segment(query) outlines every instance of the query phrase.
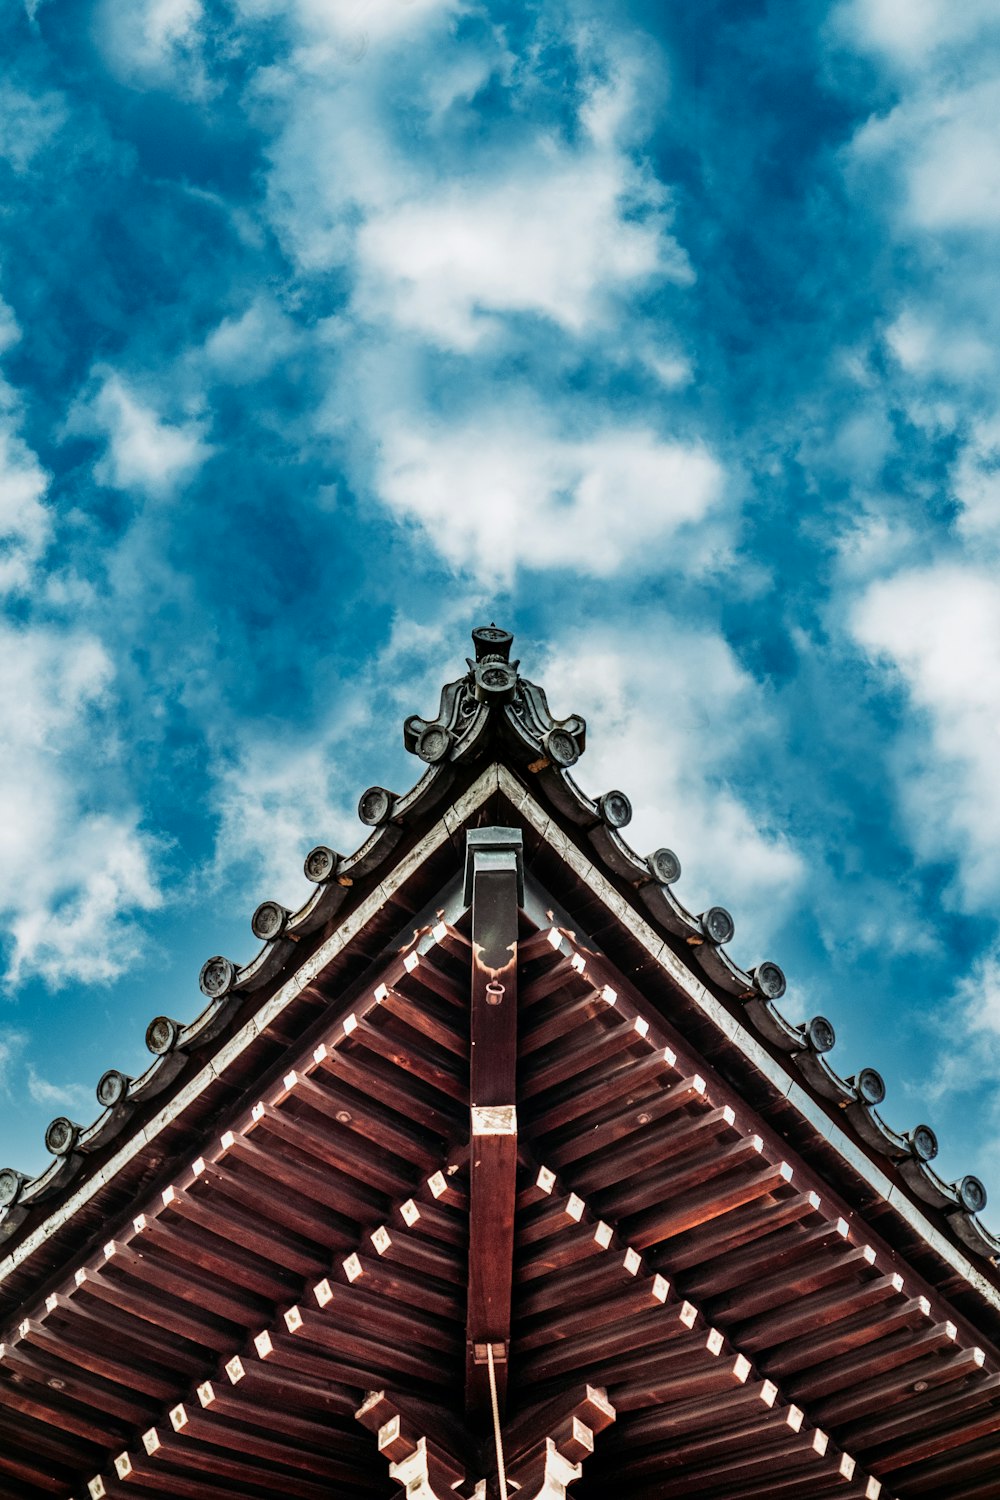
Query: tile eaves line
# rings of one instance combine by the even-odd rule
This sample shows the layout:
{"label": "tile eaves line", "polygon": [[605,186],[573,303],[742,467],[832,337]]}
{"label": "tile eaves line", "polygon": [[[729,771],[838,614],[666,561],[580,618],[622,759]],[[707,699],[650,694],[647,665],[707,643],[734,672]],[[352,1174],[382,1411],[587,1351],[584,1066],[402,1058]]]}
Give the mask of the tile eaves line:
{"label": "tile eaves line", "polygon": [[446,804],[439,819],[332,935],[175,1097],[52,1214],[35,1227],[0,1266],[0,1284],[128,1162],[182,1112],[250,1044],[346,945],[423,860],[459,831],[470,815],[498,790],[629,931],[720,1033],[729,1039],[822,1140],[826,1140],[845,1163],[899,1214],[927,1245],[996,1309],[1000,1311],[1000,1291],[926,1219],[900,1185],[893,1183],[724,1005],[720,1003],[628,900],[619,893],[552,816],[541,808],[528,788],[501,762],[492,762],[454,803]]}
{"label": "tile eaves line", "polygon": [[830,1145],[847,1167],[859,1175],[956,1273],[968,1282],[994,1309],[1000,1312],[1000,1290],[929,1222],[899,1185],[892,1182],[844,1131],[780,1065],[740,1021],[709,990],[592,863],[575,842],[564,833],[504,765],[497,764],[499,791],[641,944],[655,962],[702,1012],[709,1022],[739,1048],[747,1060],[796,1111],[815,1133]]}
{"label": "tile eaves line", "polygon": [[110,1183],[122,1168],[136,1156],[196,1100],[284,1010],[382,909],[388,896],[392,896],[425,859],[453,837],[463,823],[499,789],[498,765],[490,765],[365,899],[239,1031],[135,1135],[130,1137],[108,1162],[30,1232],[0,1264],[0,1285],[84,1206],[95,1193]]}

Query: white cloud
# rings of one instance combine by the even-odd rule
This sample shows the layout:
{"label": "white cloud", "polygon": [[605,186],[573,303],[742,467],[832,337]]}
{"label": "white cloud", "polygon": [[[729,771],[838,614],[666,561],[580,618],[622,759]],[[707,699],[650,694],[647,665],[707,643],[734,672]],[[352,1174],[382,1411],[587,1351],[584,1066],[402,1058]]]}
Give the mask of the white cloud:
{"label": "white cloud", "polygon": [[977,959],[970,972],[959,981],[952,996],[943,1008],[940,1030],[950,1043],[936,1070],[931,1087],[931,1096],[936,1099],[946,1093],[976,1088],[985,1081],[1000,1082],[1000,947],[994,946]]}
{"label": "white cloud", "polygon": [[96,33],[107,61],[122,80],[136,86],[170,82],[196,94],[204,91],[206,79],[199,55],[204,17],[203,0],[131,0],[127,6],[115,0],[101,0],[97,13]]}
{"label": "white cloud", "polygon": [[21,330],[12,308],[0,296],[0,354],[4,353],[19,342],[21,335]]}
{"label": "white cloud", "polygon": [[590,723],[587,751],[573,774],[593,796],[619,787],[633,803],[633,819],[623,836],[643,855],[663,844],[675,849],[684,869],[676,894],[695,913],[717,903],[732,910],[738,926],[731,950],[747,966],[769,955],[763,949],[795,901],[806,873],[802,859],[783,833],[745,803],[729,785],[747,735],[773,732],[757,685],[742,670],[721,637],[660,620],[648,633],[643,629],[574,633],[571,649],[556,649],[538,674],[555,716],[582,713]]}
{"label": "white cloud", "polygon": [[11,1096],[12,1073],[15,1065],[19,1060],[28,1039],[26,1034],[9,1027],[0,1027],[0,1096],[7,1097]]}
{"label": "white cloud", "polygon": [[[485,615],[486,605],[475,593],[455,590],[442,605],[432,625],[421,625],[403,615],[396,616],[387,641],[366,669],[330,695],[330,706],[310,733],[296,723],[292,733],[277,734],[273,725],[246,724],[235,747],[230,741],[216,756],[213,803],[217,818],[214,875],[247,890],[250,900],[275,899],[295,908],[311,891],[301,871],[305,854],[319,841],[352,853],[371,832],[357,818],[357,800],[368,785],[383,778],[398,791],[408,790],[425,768],[402,750],[402,721],[411,712],[434,717],[442,682],[465,671],[463,661],[454,662],[454,672],[441,668],[454,654],[455,640]],[[392,738],[372,760],[386,723],[393,725]],[[371,682],[378,683],[377,699],[372,695]]]}
{"label": "white cloud", "polygon": [[953,898],[970,911],[990,908],[1000,893],[1000,712],[1000,584],[995,575],[969,564],[954,563],[910,570],[871,585],[854,612],[853,628],[856,639],[874,659],[886,661],[898,672],[925,727],[918,720],[902,738],[895,752],[900,786],[914,848],[925,860],[957,859],[960,867]]}
{"label": "white cloud", "polygon": [[35,568],[49,542],[51,531],[51,514],[43,502],[48,478],[19,434],[19,404],[11,387],[0,376],[0,594],[25,591],[33,581]]}
{"label": "white cloud", "polygon": [[214,799],[217,816],[216,867],[226,878],[252,888],[256,901],[274,898],[293,908],[304,900],[309,888],[301,871],[305,854],[318,842],[330,843],[348,852],[362,841],[354,807],[348,804],[350,789],[341,784],[334,745],[324,737],[305,745],[274,736],[253,738],[247,733],[236,757],[218,768]]}
{"label": "white cloud", "polygon": [[[693,281],[692,265],[670,230],[670,194],[634,149],[646,92],[664,89],[650,59],[627,55],[591,31],[577,37],[584,85],[571,141],[545,128],[511,130],[509,140],[476,149],[476,170],[470,172],[468,154],[436,139],[442,105],[439,86],[411,101],[417,124],[415,142],[395,138],[386,99],[397,91],[398,51],[363,76],[318,70],[314,47],[258,78],[259,94],[284,112],[284,124],[271,150],[269,213],[290,254],[309,272],[346,265],[356,272],[352,311],[364,320],[415,331],[434,343],[467,351],[502,328],[504,317],[522,312],[546,317],[575,336],[619,327],[622,298],[659,278],[685,285]],[[451,90],[474,86],[490,63],[502,74],[510,62],[498,40],[492,58],[480,55]],[[415,25],[423,11],[388,0],[365,9],[365,22],[406,16]],[[442,37],[428,76],[469,61],[461,47]],[[343,18],[354,12],[346,5],[320,8]],[[427,18],[445,8],[427,5]]]}
{"label": "white cloud", "polygon": [[1000,23],[993,0],[898,0],[845,0],[833,13],[835,27],[845,38],[906,68],[924,68],[931,64],[940,49],[959,46],[974,39],[986,28],[995,29]]}
{"label": "white cloud", "polygon": [[910,216],[920,227],[932,229],[996,227],[1000,222],[1000,81],[993,80],[936,103],[934,109],[914,119],[909,144],[914,157],[907,170]]}
{"label": "white cloud", "polygon": [[203,349],[204,357],[212,370],[234,383],[244,383],[260,378],[295,350],[301,342],[301,336],[294,324],[269,297],[261,295],[254,299],[240,316],[223,319],[206,339]]}
{"label": "white cloud", "polygon": [[[249,101],[273,130],[266,211],[290,258],[308,274],[338,270],[349,290],[343,308],[318,328],[329,384],[315,427],[350,455],[354,489],[380,498],[404,522],[417,524],[450,564],[486,582],[508,582],[519,567],[576,568],[598,577],[663,563],[663,543],[721,508],[725,477],[715,457],[695,438],[663,427],[662,394],[690,383],[692,364],[671,327],[639,320],[634,300],[655,285],[689,286],[694,270],[672,231],[672,198],[641,149],[648,129],[647,98],[662,99],[668,84],[651,48],[641,49],[593,21],[570,32],[578,67],[565,128],[531,122],[535,97],[551,85],[530,45],[514,60],[500,27],[479,48],[472,68],[464,42],[445,32],[449,4],[409,7],[387,0],[359,11],[349,4],[298,5],[292,14],[301,46],[255,76]],[[564,388],[557,419],[548,415],[528,375],[513,399],[508,388],[481,393],[483,367],[473,357],[504,347],[543,350],[525,318],[542,318],[573,340],[591,344],[610,367],[643,368],[660,383],[655,410],[597,426],[579,398]],[[454,117],[441,115],[491,76],[510,104],[511,124],[483,139],[466,140],[460,102]],[[262,332],[263,302],[244,319],[223,325],[207,342],[205,356],[236,372],[243,348],[261,349],[283,334]],[[428,359],[441,348],[467,358],[450,383],[464,409],[427,422]],[[329,66],[324,43],[358,23],[383,39],[364,70]],[[685,536],[684,567],[701,570],[728,546],[728,535],[705,537]],[[418,42],[434,85],[406,92],[406,129],[400,128],[400,68],[412,75]],[[279,8],[268,0],[242,0],[244,14],[272,18]],[[549,335],[543,358],[580,357]]]}
{"label": "white cloud", "polygon": [[100,382],[92,397],[80,401],[72,411],[67,426],[69,431],[105,436],[107,449],[94,466],[95,477],[101,484],[154,497],[165,497],[193,476],[213,451],[204,439],[205,423],[200,417],[190,417],[177,423],[166,422],[117,372],[96,371]]}
{"label": "white cloud", "polygon": [[[359,286],[355,304],[363,317],[387,319],[451,346],[468,350],[497,329],[496,313],[539,313],[579,336],[596,324],[610,324],[616,295],[659,275],[684,283],[693,280],[688,260],[666,229],[666,216],[649,201],[663,198],[617,153],[570,153],[552,148],[498,180],[451,182],[436,190],[374,212],[358,234]],[[636,217],[626,215],[628,197],[639,197],[645,212]]]}
{"label": "white cloud", "polygon": [[956,465],[953,486],[955,496],[962,508],[958,518],[958,528],[973,545],[987,539],[1000,540],[1000,412],[991,417],[974,423]]}
{"label": "white cloud", "polygon": [[[747,965],[767,956],[766,946],[796,900],[807,871],[783,833],[742,801],[728,782],[746,735],[772,732],[760,692],[717,635],[654,623],[652,638],[640,629],[574,633],[571,650],[554,646],[524,670],[545,687],[554,714],[583,713],[592,726],[586,752],[574,775],[594,795],[619,786],[633,802],[634,816],[624,835],[642,854],[668,843],[685,865],[679,895],[696,912],[718,903],[732,909],[740,928],[733,950]],[[400,729],[373,762],[371,732],[380,723],[400,723],[411,712],[434,716],[442,683],[465,669],[455,658],[456,631],[491,618],[485,601],[469,596],[454,599],[431,628],[400,617],[387,644],[359,681],[337,695],[333,712],[309,736],[279,737],[262,726],[248,726],[238,751],[217,763],[214,802],[219,820],[215,870],[244,887],[251,902],[273,897],[294,908],[310,891],[301,873],[304,854],[319,840],[350,853],[368,832],[356,819],[356,798],[375,780],[404,791],[418,778],[423,766],[399,751]],[[372,704],[368,681],[379,682],[379,702]]]}
{"label": "white cloud", "polygon": [[33,1064],[29,1064],[27,1072],[27,1085],[29,1095],[32,1101],[40,1106],[63,1110],[88,1111],[92,1117],[93,1111],[93,1090],[79,1083],[74,1083],[59,1085],[44,1079]]}
{"label": "white cloud", "polygon": [[[236,0],[236,6],[245,17],[258,19],[277,16],[292,20],[304,41],[315,45],[325,40],[334,44],[342,56],[352,61],[361,61],[370,43],[378,44],[408,36],[420,30],[430,19],[452,13],[461,8],[461,0]],[[321,54],[315,61],[321,64],[325,60]]]}
{"label": "white cloud", "polygon": [[140,830],[135,812],[98,810],[97,761],[112,752],[105,733],[97,734],[97,715],[107,702],[112,680],[112,666],[99,644],[87,636],[39,629],[19,630],[0,627],[0,909],[11,944],[7,980],[11,985],[34,973],[57,985],[72,979],[103,980],[115,977],[139,949],[139,937],[129,913],[155,908],[161,901],[150,870],[154,843]]}
{"label": "white cloud", "polygon": [[959,323],[954,307],[944,314],[937,304],[932,309],[905,306],[887,329],[885,336],[889,348],[904,371],[917,377],[936,376],[963,383],[989,373],[995,368],[996,352],[982,335],[982,323],[975,328]]}
{"label": "white cloud", "polygon": [[[976,1170],[995,1181],[1000,1167],[1000,946],[996,943],[977,958],[967,973],[958,980],[951,994],[943,998],[935,1014],[928,1018],[939,1042],[929,1080],[921,1080],[921,1093],[932,1101],[936,1110],[950,1111],[954,1131],[964,1133],[968,1120],[973,1119],[977,1125],[971,1141],[971,1158],[955,1161],[957,1172]],[[990,1210],[986,1218],[995,1229],[995,1210]]]}
{"label": "white cloud", "polygon": [[28,93],[6,80],[0,83],[0,159],[6,160],[17,173],[22,174],[29,170],[37,156],[66,122],[68,113],[63,95],[50,91]]}
{"label": "white cloud", "polygon": [[898,185],[903,220],[913,229],[936,232],[995,230],[1000,223],[1000,78],[992,77],[970,85],[943,90],[938,79],[916,85],[888,115],[873,118],[855,135],[850,154],[862,179],[873,166],[888,165]]}
{"label": "white cloud", "polygon": [[508,582],[519,567],[575,569],[593,576],[608,577],[626,566],[643,569],[663,566],[663,544],[686,526],[700,521],[722,500],[723,470],[704,447],[661,439],[645,428],[606,427],[585,438],[559,436],[526,413],[522,421],[481,419],[464,427],[396,431],[384,439],[378,475],[378,493],[401,519],[418,522],[447,561],[487,581]]}

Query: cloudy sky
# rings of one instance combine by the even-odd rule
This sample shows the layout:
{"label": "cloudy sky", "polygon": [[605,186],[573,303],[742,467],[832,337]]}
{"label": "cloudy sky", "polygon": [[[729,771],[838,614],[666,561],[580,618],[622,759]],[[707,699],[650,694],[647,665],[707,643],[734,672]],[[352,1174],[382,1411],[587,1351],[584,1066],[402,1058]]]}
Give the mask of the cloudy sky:
{"label": "cloudy sky", "polygon": [[731,907],[737,960],[781,962],[795,1018],[824,1012],[838,1028],[838,1066],[882,1069],[893,1124],[937,1127],[945,1172],[979,1171],[1000,1197],[1000,126],[1000,15],[993,0],[698,0],[534,0],[6,0],[0,13],[0,1163],[40,1170],[44,1124],[59,1112],[89,1121],[103,1069],[141,1070],[151,1015],[194,1016],[203,958],[254,952],[248,917],[260,898],[302,899],[301,857],[314,842],[356,847],[356,796],[371,782],[408,787],[419,768],[401,751],[402,716],[435,709],[438,684],[461,671],[471,625],[492,618],[514,629],[526,673],[547,686],[556,713],[583,712],[592,726],[581,778],[594,793],[618,784],[634,799],[634,845],[678,850],[687,905]]}

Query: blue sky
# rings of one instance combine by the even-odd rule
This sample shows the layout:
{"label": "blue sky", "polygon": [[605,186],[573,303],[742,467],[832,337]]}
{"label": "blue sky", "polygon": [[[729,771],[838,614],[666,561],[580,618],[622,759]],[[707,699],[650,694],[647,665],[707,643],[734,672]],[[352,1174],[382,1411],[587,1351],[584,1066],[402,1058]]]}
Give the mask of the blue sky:
{"label": "blue sky", "polygon": [[356,796],[371,782],[407,787],[419,768],[401,751],[402,716],[434,709],[438,684],[459,671],[472,624],[492,617],[514,629],[526,672],[592,724],[581,780],[595,793],[618,784],[634,799],[634,845],[677,849],[688,906],[729,905],[741,963],[772,957],[787,969],[790,1013],[834,1020],[841,1071],[872,1064],[886,1074],[891,1122],[936,1126],[946,1173],[976,1170],[1000,1194],[1000,572],[1000,18],[993,0],[879,0],[485,4],[463,0],[7,0],[0,10],[0,1089],[5,1162],[38,1171],[45,1123],[59,1112],[88,1121],[103,1069],[141,1070],[149,1017],[195,1015],[202,959],[254,951],[248,917],[260,898],[302,899],[301,857],[314,842],[356,847]]}

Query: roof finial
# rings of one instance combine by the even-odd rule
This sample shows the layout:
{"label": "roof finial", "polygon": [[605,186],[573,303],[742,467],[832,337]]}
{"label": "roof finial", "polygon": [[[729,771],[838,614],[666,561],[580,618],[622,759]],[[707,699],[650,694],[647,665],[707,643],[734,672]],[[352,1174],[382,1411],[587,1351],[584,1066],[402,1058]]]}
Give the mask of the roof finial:
{"label": "roof finial", "polygon": [[512,633],[496,626],[494,621],[488,627],[476,627],[471,633],[476,653],[477,662],[488,658],[509,661],[513,637]]}

